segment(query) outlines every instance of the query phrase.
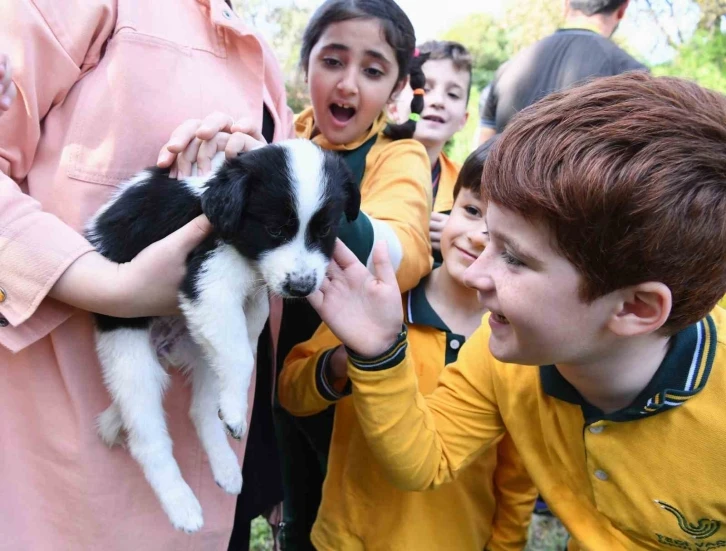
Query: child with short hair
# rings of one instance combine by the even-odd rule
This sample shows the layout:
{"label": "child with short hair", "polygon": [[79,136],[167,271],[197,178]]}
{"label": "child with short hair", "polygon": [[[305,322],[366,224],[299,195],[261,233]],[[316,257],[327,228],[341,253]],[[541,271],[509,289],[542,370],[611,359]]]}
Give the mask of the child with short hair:
{"label": "child with short hair", "polygon": [[[366,442],[358,422],[347,382],[345,349],[324,324],[310,340],[295,347],[289,355],[279,379],[279,396],[282,406],[295,415],[304,416],[315,414],[336,403],[336,415],[321,503],[311,537],[315,548],[320,550],[359,549],[475,549],[518,550],[526,544],[528,526],[536,492],[508,435],[469,466],[456,483],[430,493],[405,492],[391,485]],[[412,353],[418,360],[416,375],[420,391],[426,395],[435,388],[437,379],[447,363],[454,362],[462,345],[480,324],[486,309],[476,301],[476,291],[465,286],[462,278],[465,271],[483,250],[486,242],[486,225],[483,219],[486,206],[479,193],[483,165],[489,146],[485,145],[473,153],[464,164],[453,191],[455,203],[442,233],[442,251],[445,261],[417,286],[403,296]]]}
{"label": "child with short hair", "polygon": [[458,476],[506,430],[511,435],[536,486],[572,536],[569,549],[693,549],[721,547],[726,537],[726,488],[723,483],[726,430],[722,421],[726,411],[726,313],[716,304],[726,292],[726,97],[686,81],[634,73],[601,79],[552,95],[521,112],[508,126],[484,167],[482,196],[488,203],[486,217],[490,241],[463,277],[491,313],[459,354],[458,362],[444,370],[435,391],[425,398],[417,390],[416,369],[420,362],[409,351],[396,287],[383,246],[375,249],[376,277],[363,269],[339,244],[328,280],[309,300],[348,349],[355,412],[370,448],[392,482],[407,490],[431,489]]}
{"label": "child with short hair", "polygon": [[[441,232],[454,202],[453,189],[461,166],[449,158],[443,151],[446,144],[458,132],[463,129],[468,119],[467,107],[471,89],[472,71],[472,56],[462,44],[452,41],[429,41],[419,46],[420,55],[427,57],[422,67],[426,83],[422,88],[424,105],[413,138],[422,143],[426,149],[431,164],[432,178],[433,209],[430,222],[430,236],[435,262],[441,263],[440,241]],[[389,114],[395,121],[402,122],[410,116],[409,104],[413,90],[405,88],[396,101],[389,108]]]}

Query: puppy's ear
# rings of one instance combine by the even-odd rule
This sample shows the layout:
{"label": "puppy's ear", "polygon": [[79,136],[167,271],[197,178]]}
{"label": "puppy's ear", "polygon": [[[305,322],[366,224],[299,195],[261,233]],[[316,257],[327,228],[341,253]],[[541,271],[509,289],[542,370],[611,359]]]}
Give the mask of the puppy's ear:
{"label": "puppy's ear", "polygon": [[213,227],[223,239],[227,239],[239,233],[249,191],[248,181],[251,176],[235,158],[225,164],[207,184],[206,190],[201,197],[202,210],[209,219]]}
{"label": "puppy's ear", "polygon": [[345,163],[343,163],[341,178],[345,195],[345,204],[344,211],[347,221],[350,222],[356,220],[359,214],[360,210],[361,197],[359,185],[352,173]]}

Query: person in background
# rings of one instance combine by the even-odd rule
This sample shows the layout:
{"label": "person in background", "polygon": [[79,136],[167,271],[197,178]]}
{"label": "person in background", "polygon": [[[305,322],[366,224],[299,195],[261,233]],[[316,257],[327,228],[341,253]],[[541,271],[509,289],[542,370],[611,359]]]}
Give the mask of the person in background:
{"label": "person in background", "polygon": [[647,68],[620,48],[610,39],[625,15],[630,0],[565,0],[565,24],[553,34],[528,47],[500,66],[493,80],[481,120],[479,139],[482,144],[496,133],[502,132],[513,115],[552,92],[564,89],[589,78],[615,75],[632,70],[647,70]]}
{"label": "person in background", "polygon": [[[453,189],[461,166],[444,154],[444,147],[465,125],[468,119],[467,107],[471,89],[472,59],[467,49],[456,41],[430,41],[419,46],[420,55],[428,56],[422,68],[426,79],[425,86],[416,93],[423,93],[424,107],[413,137],[422,143],[426,149],[431,164],[433,203],[429,231],[435,265],[441,264],[440,238],[442,230],[453,204]],[[389,114],[396,122],[404,122],[410,115],[411,96],[416,91],[406,88],[389,108]]]}

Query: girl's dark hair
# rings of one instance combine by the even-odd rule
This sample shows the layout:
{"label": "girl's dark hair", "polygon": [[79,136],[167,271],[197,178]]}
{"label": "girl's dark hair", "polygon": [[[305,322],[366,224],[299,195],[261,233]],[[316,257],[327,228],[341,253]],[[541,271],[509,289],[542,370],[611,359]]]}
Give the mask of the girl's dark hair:
{"label": "girl's dark hair", "polygon": [[392,0],[326,0],[314,13],[303,34],[300,61],[303,69],[307,74],[311,51],[327,27],[331,24],[356,19],[375,19],[380,21],[387,42],[394,50],[399,70],[397,82],[401,82],[407,76],[415,48],[416,41],[413,25],[403,10]]}
{"label": "girl's dark hair", "polygon": [[[398,69],[397,85],[411,73],[411,84],[414,89],[423,88],[425,81],[421,67],[426,59],[414,58],[416,40],[413,25],[403,10],[392,0],[327,0],[314,13],[303,34],[300,61],[301,66],[307,74],[311,51],[327,27],[331,24],[356,19],[374,19],[380,22],[387,42],[395,52]],[[412,138],[417,122],[410,120],[401,125],[388,125],[384,134],[393,139]],[[419,115],[423,108],[423,96],[415,95],[412,101],[411,112]]]}
{"label": "girl's dark hair", "polygon": [[482,179],[484,164],[488,157],[493,147],[499,139],[499,135],[496,135],[491,138],[482,144],[467,157],[458,175],[453,191],[453,197],[456,198],[462,189],[467,189],[472,192],[475,196],[480,197],[483,184]]}
{"label": "girl's dark hair", "polygon": [[[414,118],[410,118],[402,124],[395,124],[389,123],[384,130],[384,134],[393,140],[413,138],[417,122],[415,119],[423,111],[424,103],[424,95],[420,94],[414,93],[410,107],[410,111]],[[425,75],[422,69],[423,64],[428,60],[429,54],[418,54],[413,58],[410,68],[410,77],[409,81],[411,88],[415,91],[418,89],[422,91],[425,85]]]}

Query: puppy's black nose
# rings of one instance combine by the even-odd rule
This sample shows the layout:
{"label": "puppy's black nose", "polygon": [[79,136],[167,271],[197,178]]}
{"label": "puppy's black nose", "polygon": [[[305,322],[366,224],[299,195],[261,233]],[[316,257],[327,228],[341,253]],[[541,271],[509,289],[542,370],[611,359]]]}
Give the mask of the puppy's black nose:
{"label": "puppy's black nose", "polygon": [[283,287],[284,292],[290,296],[295,297],[306,297],[314,291],[315,287],[315,280],[311,275],[306,277],[294,278],[288,278]]}

